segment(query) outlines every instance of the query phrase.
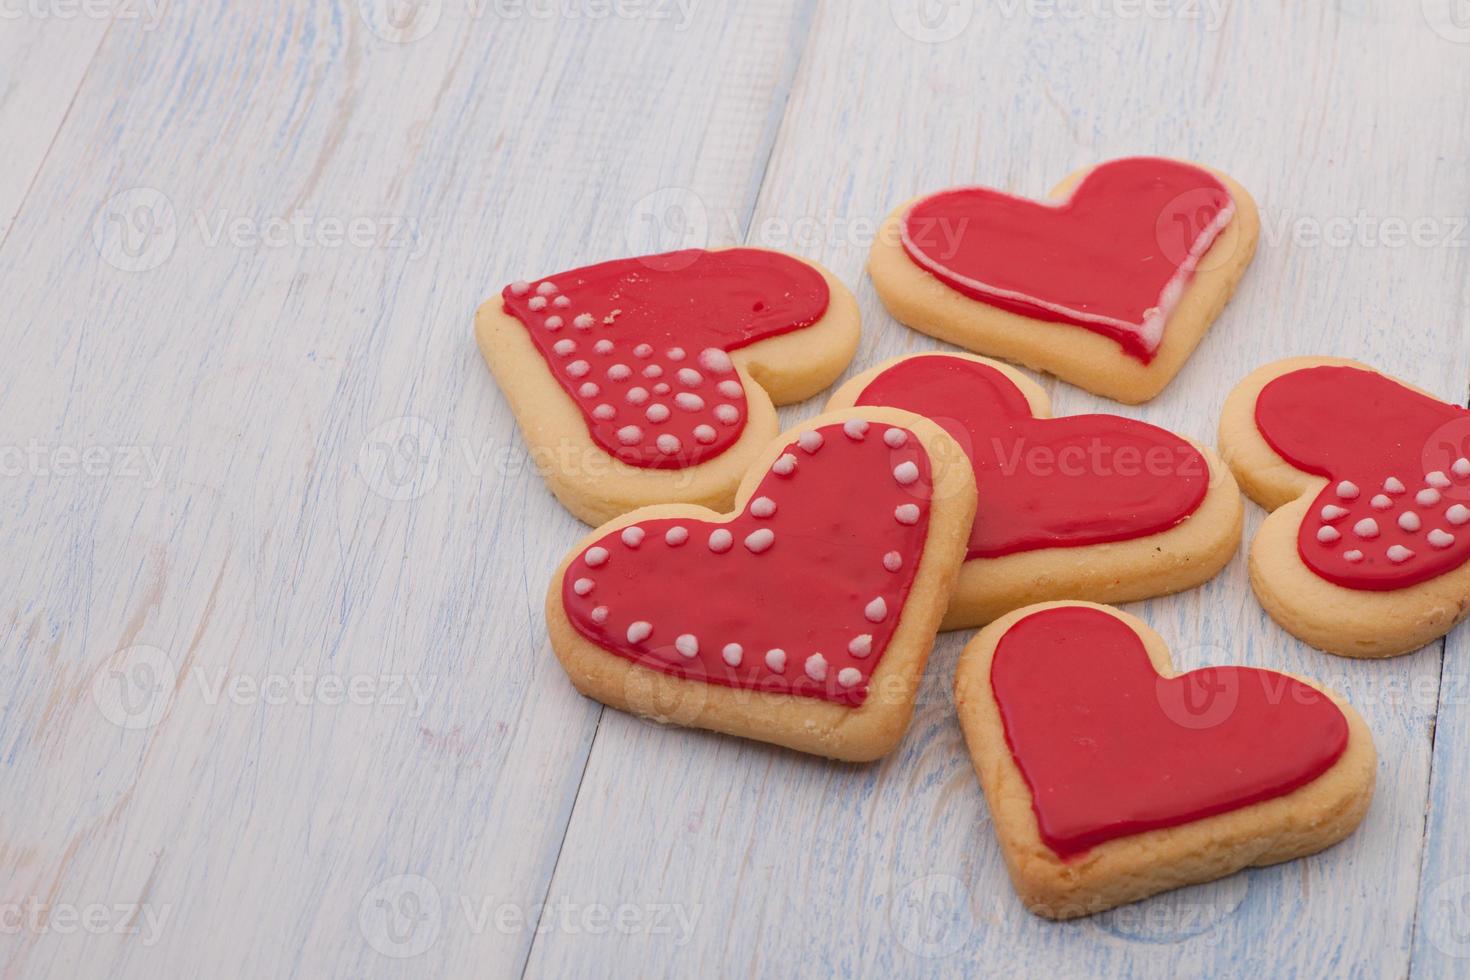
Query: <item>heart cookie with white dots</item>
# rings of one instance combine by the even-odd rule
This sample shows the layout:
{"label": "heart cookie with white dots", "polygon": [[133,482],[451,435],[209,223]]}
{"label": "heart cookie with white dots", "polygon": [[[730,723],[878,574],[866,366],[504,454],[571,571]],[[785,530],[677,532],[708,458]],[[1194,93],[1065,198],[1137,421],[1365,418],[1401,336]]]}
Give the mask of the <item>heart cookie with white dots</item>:
{"label": "heart cookie with white dots", "polygon": [[1049,918],[1068,918],[1097,912],[1163,891],[1314,853],[1350,835],[1366,813],[1373,791],[1377,755],[1363,718],[1337,696],[1293,676],[1249,667],[1209,665],[1174,675],[1163,639],[1137,619],[1108,606],[1059,601],[1029,606],[1005,616],[978,634],[961,655],[955,682],[957,710],[1014,885],[1030,911]]}
{"label": "heart cookie with white dots", "polygon": [[547,612],[553,646],[579,691],[615,707],[843,759],[873,759],[892,749],[908,723],[918,682],[964,551],[975,507],[974,479],[957,443],[934,423],[900,410],[872,408],[820,416],[768,446],[741,486],[737,511],[724,515],[685,505],[662,505],[623,516],[589,536],[563,563],[549,589]]}
{"label": "heart cookie with white dots", "polygon": [[476,329],[482,352],[501,385],[552,489],[578,516],[593,523],[642,504],[681,500],[725,507],[753,453],[778,431],[772,404],[802,399],[831,383],[851,359],[858,337],[857,307],[844,287],[816,265],[772,250],[741,248],[712,251],[694,250],[606,262],[541,278],[515,281],[479,310]]}
{"label": "heart cookie with white dots", "polygon": [[1252,547],[1252,581],[1264,606],[1290,632],[1327,651],[1350,656],[1387,656],[1411,651],[1447,632],[1470,608],[1470,413],[1363,365],[1338,359],[1296,358],[1265,366],[1244,380],[1228,398],[1220,427],[1223,452],[1248,495],[1276,512],[1265,522]]}

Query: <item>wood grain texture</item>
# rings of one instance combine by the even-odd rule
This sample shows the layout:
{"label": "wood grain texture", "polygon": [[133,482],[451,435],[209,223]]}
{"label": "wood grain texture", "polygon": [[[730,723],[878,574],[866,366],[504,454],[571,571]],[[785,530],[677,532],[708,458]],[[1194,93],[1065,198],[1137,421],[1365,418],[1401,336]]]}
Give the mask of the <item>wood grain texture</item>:
{"label": "wood grain texture", "polygon": [[[0,443],[42,452],[5,483],[4,540],[27,544],[3,563],[5,700],[0,735],[7,785],[0,811],[0,904],[49,910],[0,946],[4,975],[519,975],[530,944],[600,709],[573,694],[544,644],[543,584],[578,526],[544,492],[471,340],[474,306],[507,280],[621,253],[644,234],[637,202],[663,186],[687,187],[712,208],[749,212],[796,53],[790,42],[803,8],[785,0],[709,5],[687,22],[501,16],[492,5],[444,5],[438,25],[410,44],[374,34],[353,3],[175,4],[156,32],[110,32],[0,255],[11,311],[2,328],[9,365],[0,382]],[[154,451],[157,476],[131,475],[117,458],[101,475],[62,475],[55,449],[126,446]],[[121,196],[104,250],[91,245],[92,215]],[[71,913],[106,905],[102,931],[77,929]],[[297,698],[295,674],[330,685]],[[153,910],[160,928],[124,910],[130,904]],[[354,244],[349,227],[365,219],[371,233]]]}
{"label": "wood grain texture", "polygon": [[[1262,248],[1237,297],[1168,391],[1148,407],[1127,410],[1049,381],[1055,412],[1116,411],[1210,441],[1226,391],[1256,364],[1298,352],[1355,356],[1456,400],[1467,388],[1470,48],[1399,0],[1297,5],[1170,3],[1168,15],[1120,15],[1109,4],[941,3],[859,3],[765,0],[624,6],[622,16],[542,16],[547,4],[421,0],[418,20],[378,0],[169,3],[155,24],[37,20],[0,23],[0,223],[6,369],[0,371],[0,666],[7,696],[0,700],[0,976],[639,975],[1405,975],[1463,974],[1470,853],[1457,842],[1467,712],[1438,647],[1382,664],[1314,654],[1273,626],[1249,593],[1243,556],[1200,591],[1130,607],[1167,638],[1180,669],[1235,662],[1297,671],[1343,691],[1370,722],[1383,760],[1375,803],[1358,835],[1329,852],[1060,926],[1030,918],[1014,901],[954,715],[949,682],[967,631],[941,638],[901,751],[875,766],[843,766],[710,734],[660,728],[578,698],[547,650],[540,603],[549,574],[581,529],[547,494],[470,339],[471,311],[503,282],[642,250],[748,241],[820,259],[857,291],[866,327],[853,373],[886,357],[939,346],[888,318],[862,271],[880,217],[912,193],[975,180],[1039,196],[1066,172],[1113,155],[1150,151],[1212,162],[1247,184],[1263,208]],[[1391,222],[1431,221],[1429,244],[1385,244]],[[788,424],[817,412],[823,397],[783,411]]]}
{"label": "wood grain texture", "polygon": [[[1260,253],[1235,300],[1166,394],[1146,409],[1126,409],[1051,382],[1056,414],[1112,410],[1211,441],[1225,392],[1256,364],[1288,354],[1324,350],[1364,358],[1451,398],[1465,391],[1465,251],[1447,239],[1431,247],[1309,244],[1310,231],[1365,216],[1371,230],[1389,219],[1433,219],[1446,237],[1465,204],[1466,156],[1446,134],[1464,135],[1465,119],[1452,105],[1466,90],[1465,49],[1433,34],[1414,8],[1368,2],[1299,9],[1232,6],[1216,31],[1183,16],[1160,19],[1011,15],[985,4],[954,41],[924,44],[898,30],[885,5],[822,5],[750,233],[751,242],[779,246],[799,231],[815,232],[796,246],[854,284],[865,314],[865,338],[853,369],[936,344],[893,323],[876,301],[862,269],[872,230],[889,208],[917,192],[977,181],[1039,196],[1071,169],[1114,156],[1147,151],[1214,163],[1241,179],[1261,203],[1265,222]],[[949,703],[949,678],[965,633],[942,638],[914,727],[898,755],[876,767],[850,768],[604,716],[551,891],[605,902],[668,902],[700,913],[684,944],[641,937],[550,936],[535,945],[530,974],[543,977],[642,968],[657,974],[717,963],[729,973],[879,975],[964,975],[1022,967],[1027,975],[1402,975],[1409,969],[1434,705],[1393,697],[1391,691],[1438,685],[1439,649],[1379,665],[1345,662],[1309,650],[1271,624],[1250,593],[1243,552],[1221,577],[1194,593],[1130,606],[1168,639],[1180,669],[1234,662],[1300,672],[1342,690],[1368,718],[1384,760],[1375,803],[1358,835],[1326,854],[1171,894],[1060,927],[1027,916],[1014,900]],[[632,831],[638,846],[609,847],[608,836]],[[1412,51],[1413,73],[1392,68]],[[1261,517],[1252,506],[1247,541]]]}

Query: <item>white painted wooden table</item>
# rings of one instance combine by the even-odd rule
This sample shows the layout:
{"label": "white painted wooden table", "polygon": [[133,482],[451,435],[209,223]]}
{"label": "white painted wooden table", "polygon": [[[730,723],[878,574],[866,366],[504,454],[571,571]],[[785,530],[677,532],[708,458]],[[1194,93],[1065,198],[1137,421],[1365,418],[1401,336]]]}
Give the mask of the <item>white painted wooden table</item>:
{"label": "white painted wooden table", "polygon": [[[1206,160],[1243,180],[1263,205],[1263,247],[1236,300],[1164,397],[1128,413],[1210,441],[1225,392],[1254,365],[1294,353],[1359,357],[1458,401],[1470,383],[1470,17],[1463,0],[1331,0],[1297,5],[1197,0],[441,0],[0,0],[0,350],[0,972],[5,976],[493,976],[1466,975],[1470,970],[1470,653],[1464,633],[1391,663],[1353,663],[1309,651],[1273,625],[1250,596],[1243,555],[1205,589],[1137,607],[1173,644],[1181,668],[1238,661],[1310,674],[1345,691],[1371,723],[1382,757],[1377,798],[1362,830],[1330,852],[1061,926],[1029,918],[1013,900],[948,697],[963,632],[940,639],[912,731],[885,763],[854,767],[636,720],[577,697],[547,648],[541,605],[546,578],[580,529],[545,492],[470,338],[473,307],[509,279],[676,245],[758,242],[821,259],[857,290],[866,324],[855,368],[933,344],[885,315],[862,270],[880,216],[913,192],[974,180],[1037,195],[1076,166],[1137,151]],[[1049,382],[1058,413],[1119,408]]]}

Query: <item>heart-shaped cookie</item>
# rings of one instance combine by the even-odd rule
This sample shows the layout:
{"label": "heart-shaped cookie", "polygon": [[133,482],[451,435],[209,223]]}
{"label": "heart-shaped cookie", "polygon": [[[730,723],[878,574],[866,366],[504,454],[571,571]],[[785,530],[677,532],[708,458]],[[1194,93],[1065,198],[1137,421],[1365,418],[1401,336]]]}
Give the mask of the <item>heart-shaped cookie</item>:
{"label": "heart-shaped cookie", "polygon": [[1284,628],[1324,650],[1351,656],[1385,656],[1411,651],[1447,632],[1470,608],[1470,413],[1356,362],[1322,358],[1296,358],[1265,366],[1248,377],[1229,395],[1221,421],[1221,447],[1248,494],[1275,512],[1263,525],[1252,547],[1252,581],[1261,602]]}
{"label": "heart-shaped cookie", "polygon": [[1334,696],[1304,681],[1272,671],[1217,666],[1173,676],[1164,642],[1139,621],[1113,608],[1083,603],[1048,603],[1017,610],[981,632],[963,652],[955,681],[959,716],[1016,889],[1031,910],[1050,919],[1090,914],[1161,891],[1316,852],[1344,838],[1359,824],[1372,797],[1376,759],[1370,733],[1358,714]]}
{"label": "heart-shaped cookie", "polygon": [[509,399],[539,468],[558,497],[579,517],[594,523],[648,502],[683,501],[725,507],[753,454],[778,431],[773,405],[808,397],[836,379],[855,351],[859,330],[856,306],[847,290],[817,265],[768,249],[737,248],[712,251],[693,250],[606,262],[539,279],[514,282],[478,311],[476,332],[483,354]]}
{"label": "heart-shaped cookie", "polygon": [[896,358],[853,378],[835,393],[828,408],[882,404],[924,415],[944,427],[970,456],[981,501],[945,629],[981,625],[1019,606],[1045,599],[1080,598],[1101,601],[1128,601],[1192,588],[1217,574],[1238,547],[1243,508],[1233,479],[1212,453],[1166,430],[1142,422],[1105,414],[1050,418],[1048,397],[1033,381],[1006,365],[971,355],[935,353]]}
{"label": "heart-shaped cookie", "polygon": [[725,516],[687,505],[658,505],[621,517],[588,536],[562,564],[549,590],[547,612],[553,646],[579,691],[615,707],[683,724],[729,732],[835,758],[874,759],[893,748],[907,724],[920,675],[963,554],[974,509],[974,479],[956,442],[930,421],[897,410],[872,408],[822,415],[772,443],[740,487],[738,510]]}
{"label": "heart-shaped cookie", "polygon": [[1071,176],[1045,201],[1035,201],[986,187],[956,188],[917,198],[891,215],[870,254],[870,270],[881,297],[894,315],[910,326],[981,353],[997,355],[1039,367],[1097,393],[1132,403],[1154,397],[1174,376],[1225,303],[1253,255],[1260,224],[1255,207],[1245,190],[1227,177],[1192,164],[1147,156],[1108,161]]}

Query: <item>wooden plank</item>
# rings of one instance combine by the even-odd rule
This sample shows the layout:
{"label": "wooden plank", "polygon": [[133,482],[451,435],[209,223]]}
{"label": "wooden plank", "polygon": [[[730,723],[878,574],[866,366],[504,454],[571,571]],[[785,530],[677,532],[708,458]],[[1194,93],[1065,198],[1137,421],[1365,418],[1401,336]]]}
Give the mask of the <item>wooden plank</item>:
{"label": "wooden plank", "polygon": [[[867,329],[854,371],[888,356],[937,346],[884,314],[862,270],[876,221],[914,192],[977,181],[1038,195],[1077,166],[1136,151],[1185,156],[1227,169],[1256,193],[1267,223],[1259,255],[1237,298],[1176,382],[1156,404],[1129,410],[1052,382],[1056,412],[1111,411],[1147,419],[1211,442],[1225,392],[1256,364],[1295,353],[1326,352],[1362,358],[1448,397],[1465,391],[1464,254],[1453,241],[1466,167],[1464,136],[1465,50],[1430,31],[1416,7],[1366,0],[1352,4],[1231,8],[1210,22],[1211,5],[1167,4],[1171,16],[1069,15],[1082,5],[946,5],[950,19],[898,23],[906,4],[831,4],[821,7],[752,228],[752,240],[818,257],[858,290]],[[874,767],[841,766],[713,736],[655,727],[612,712],[603,716],[551,894],[603,906],[673,907],[691,927],[600,936],[562,931],[536,943],[531,976],[677,974],[714,968],[731,975],[966,975],[1022,969],[1026,975],[1403,975],[1408,968],[1434,705],[1392,694],[1439,683],[1439,649],[1385,663],[1354,663],[1311,651],[1271,624],[1250,594],[1243,552],[1218,580],[1192,594],[1133,606],[1172,642],[1179,667],[1241,662],[1310,674],[1347,692],[1372,725],[1384,764],[1370,817],[1352,840],[1318,857],[1248,873],[1063,926],[1022,913],[1011,893],[954,717],[948,688],[964,633],[939,642],[914,726],[898,755]],[[1391,221],[1433,221],[1438,240],[1421,246],[1385,244]],[[1347,222],[1347,244],[1323,243]],[[1359,214],[1372,240],[1354,239]],[[818,407],[787,410],[792,422]]]}
{"label": "wooden plank", "polygon": [[[59,128],[110,23],[106,18],[78,16],[60,20],[44,13],[46,8],[35,5],[7,8],[0,36],[0,132],[5,133],[6,161],[0,169],[0,244],[4,241],[18,209]],[[138,19],[124,26],[144,30],[156,21],[143,17],[144,10],[140,6]]]}
{"label": "wooden plank", "polygon": [[[0,376],[0,444],[6,447],[3,566],[5,697],[0,726],[7,790],[0,805],[0,906],[42,911],[0,948],[3,975],[517,975],[523,966],[600,709],[574,695],[545,646],[541,601],[552,566],[580,530],[544,490],[472,343],[471,311],[506,280],[626,252],[674,187],[715,214],[748,213],[774,130],[769,115],[788,79],[803,8],[788,0],[701,4],[692,18],[664,3],[601,19],[548,17],[482,3],[421,7],[438,24],[366,22],[357,4],[215,3],[173,5],[155,33],[111,32],[0,256],[9,313],[0,327],[9,369]],[[74,921],[99,905],[96,929]],[[109,218],[92,248],[98,210]]]}

